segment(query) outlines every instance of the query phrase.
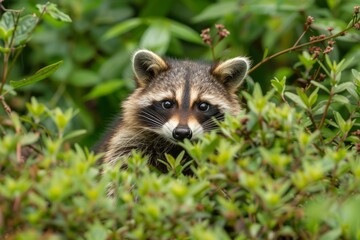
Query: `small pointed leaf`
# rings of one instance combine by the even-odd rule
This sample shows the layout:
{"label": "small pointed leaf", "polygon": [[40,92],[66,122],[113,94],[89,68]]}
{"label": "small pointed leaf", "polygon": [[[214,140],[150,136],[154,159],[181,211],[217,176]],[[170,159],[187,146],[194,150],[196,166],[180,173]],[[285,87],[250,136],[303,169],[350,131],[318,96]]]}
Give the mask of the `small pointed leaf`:
{"label": "small pointed leaf", "polygon": [[72,22],[71,18],[69,16],[58,9],[56,4],[50,3],[46,3],[48,4],[37,4],[36,6],[40,12],[44,12],[53,18],[53,19],[64,22]]}
{"label": "small pointed leaf", "polygon": [[15,89],[21,87],[30,85],[34,83],[42,80],[48,77],[56,71],[63,62],[64,61],[60,61],[53,64],[47,66],[39,70],[33,75],[22,80],[16,81],[10,81],[10,85]]}

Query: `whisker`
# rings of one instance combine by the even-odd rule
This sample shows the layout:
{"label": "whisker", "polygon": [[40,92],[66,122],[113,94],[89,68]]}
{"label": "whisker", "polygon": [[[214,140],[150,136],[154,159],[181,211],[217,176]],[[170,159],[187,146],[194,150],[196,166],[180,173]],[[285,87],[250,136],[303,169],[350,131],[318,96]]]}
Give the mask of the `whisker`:
{"label": "whisker", "polygon": [[141,112],[143,113],[139,113],[138,116],[146,120],[148,120],[146,121],[152,124],[155,124],[157,126],[161,126],[163,123],[158,117],[153,114],[152,114],[148,112]]}

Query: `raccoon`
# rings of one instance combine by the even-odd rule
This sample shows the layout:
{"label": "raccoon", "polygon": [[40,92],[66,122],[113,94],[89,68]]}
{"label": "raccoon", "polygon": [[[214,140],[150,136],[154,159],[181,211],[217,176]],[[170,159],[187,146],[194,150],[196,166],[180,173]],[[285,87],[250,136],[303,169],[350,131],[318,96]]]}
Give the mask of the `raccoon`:
{"label": "raccoon", "polygon": [[123,113],[100,145],[100,151],[104,152],[103,162],[112,165],[119,161],[125,161],[133,149],[139,150],[144,154],[148,156],[149,164],[155,167],[162,172],[167,172],[166,166],[157,159],[164,159],[164,152],[176,157],[184,150],[177,144],[185,139],[195,140],[204,133],[217,127],[216,121],[222,121],[226,112],[235,115],[239,113],[240,107],[236,93],[240,84],[246,75],[250,64],[246,57],[236,57],[215,65],[186,60],[165,59],[148,50],[139,50],[133,55],[132,64],[136,85],[136,89],[122,105]]}

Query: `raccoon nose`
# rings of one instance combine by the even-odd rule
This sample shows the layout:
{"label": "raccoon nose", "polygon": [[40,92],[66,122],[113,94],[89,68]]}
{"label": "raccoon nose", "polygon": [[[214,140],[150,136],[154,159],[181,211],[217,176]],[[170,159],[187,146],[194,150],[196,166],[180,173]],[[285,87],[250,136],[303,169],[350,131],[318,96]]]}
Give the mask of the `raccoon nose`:
{"label": "raccoon nose", "polygon": [[185,138],[190,139],[191,139],[192,135],[192,132],[190,128],[186,126],[179,126],[174,129],[172,134],[175,139],[181,141],[185,139]]}

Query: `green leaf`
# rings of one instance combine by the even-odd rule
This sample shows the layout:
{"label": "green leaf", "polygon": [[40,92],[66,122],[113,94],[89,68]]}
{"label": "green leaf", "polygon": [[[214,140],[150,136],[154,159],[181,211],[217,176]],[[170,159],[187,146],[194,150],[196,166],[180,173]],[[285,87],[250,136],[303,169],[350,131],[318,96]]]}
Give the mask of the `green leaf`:
{"label": "green leaf", "polygon": [[330,9],[333,10],[336,8],[339,2],[340,1],[334,0],[327,0],[327,3]]}
{"label": "green leaf", "polygon": [[58,9],[56,4],[51,3],[48,3],[44,4],[37,4],[36,6],[41,13],[44,12],[53,18],[53,19],[64,22],[72,22],[71,18],[66,14]]}
{"label": "green leaf", "polygon": [[280,82],[276,79],[276,81],[274,78],[272,81],[271,79],[271,84],[276,91],[281,94],[283,90],[283,87]]}
{"label": "green leaf", "polygon": [[86,100],[94,99],[103,96],[105,96],[112,93],[116,91],[125,85],[125,81],[127,80],[118,79],[117,79],[103,83],[100,84],[94,87],[84,98]]}
{"label": "green leaf", "polygon": [[10,85],[15,89],[21,87],[30,85],[34,83],[42,80],[48,77],[56,71],[60,66],[63,62],[64,61],[60,61],[53,64],[47,66],[39,70],[33,75],[29,77],[22,80],[16,81],[10,81]]}
{"label": "green leaf", "polygon": [[328,54],[326,54],[325,57],[326,62],[327,66],[331,69],[329,70],[335,71],[336,67],[336,63],[335,62],[331,62],[331,60]]}
{"label": "green leaf", "polygon": [[72,131],[63,137],[64,142],[66,140],[67,140],[83,135],[87,133],[87,130],[83,129],[79,129],[81,130],[76,130]]}
{"label": "green leaf", "polygon": [[342,231],[341,227],[339,227],[328,231],[319,238],[319,240],[334,240],[341,239]]}
{"label": "green leaf", "polygon": [[345,104],[349,104],[349,99],[347,97],[340,95],[336,95],[333,97],[333,101],[338,103]]}
{"label": "green leaf", "polygon": [[346,124],[345,120],[343,119],[339,112],[334,112],[334,115],[336,122],[341,130],[343,131],[341,132],[345,132],[343,130]]}
{"label": "green leaf", "polygon": [[157,21],[159,22],[155,23],[148,28],[143,35],[140,42],[140,46],[143,48],[149,49],[160,54],[164,54],[168,48],[170,41],[170,26],[164,21]]}
{"label": "green leaf", "polygon": [[348,68],[353,62],[354,58],[353,56],[352,58],[348,59],[343,59],[337,64],[336,68],[337,72],[341,72]]}
{"label": "green leaf", "polygon": [[353,75],[355,79],[360,81],[360,72],[355,69],[353,69],[351,70]]}
{"label": "green leaf", "polygon": [[193,18],[194,23],[195,22],[203,22],[201,21],[216,19],[228,14],[234,12],[239,9],[239,5],[237,1],[232,1],[230,2],[221,2],[213,4],[204,9],[201,13]]}
{"label": "green leaf", "polygon": [[0,22],[0,37],[6,41],[12,34],[14,30],[14,26],[15,24],[13,15],[9,12],[5,12],[2,16]]}
{"label": "green leaf", "polygon": [[301,98],[297,95],[290,92],[286,92],[285,95],[285,96],[289,98],[295,103],[301,107],[305,109],[307,109],[307,107],[303,102]]}
{"label": "green leaf", "polygon": [[36,25],[38,21],[38,17],[34,15],[27,15],[25,16],[20,18],[19,23],[16,29],[14,39],[14,45],[24,44],[30,37],[32,32],[36,26]]}
{"label": "green leaf", "polygon": [[329,94],[330,92],[325,86],[318,82],[311,80],[311,84],[312,84],[317,87],[323,90],[327,93]]}
{"label": "green leaf", "polygon": [[[318,64],[319,64],[326,74],[327,76],[331,76],[329,71],[325,66],[322,61],[321,61],[317,59],[316,60]],[[326,56],[328,56],[327,54]]]}
{"label": "green leaf", "polygon": [[262,59],[263,60],[268,56],[269,48],[265,48]]}
{"label": "green leaf", "polygon": [[39,138],[39,134],[33,133],[27,133],[22,136],[20,141],[21,145],[27,145],[35,143]]}
{"label": "green leaf", "polygon": [[101,79],[95,71],[84,69],[77,69],[70,75],[69,79],[69,83],[73,85],[73,86],[82,87],[86,87],[93,86],[101,82]]}
{"label": "green leaf", "polygon": [[296,90],[298,95],[302,101],[307,107],[308,108],[312,107],[311,106],[309,100],[307,96],[302,89],[298,88]]}
{"label": "green leaf", "polygon": [[278,78],[275,78],[271,80],[271,84],[276,91],[281,95],[283,95],[285,90],[286,84],[285,86],[286,82],[286,76],[285,76],[281,79],[283,80],[276,79]]}
{"label": "green leaf", "polygon": [[312,68],[315,62],[317,61],[313,59],[313,58],[308,52],[304,51],[303,54],[298,56],[298,57],[300,61],[304,66],[306,69],[307,70],[313,69]]}
{"label": "green leaf", "polygon": [[170,32],[175,36],[180,39],[188,41],[194,43],[201,44],[203,43],[200,37],[200,34],[198,33],[194,30],[186,25],[183,24],[172,20],[169,20],[170,26]]}
{"label": "green leaf", "polygon": [[316,102],[318,97],[318,93],[317,95],[319,88],[316,88],[311,94],[308,99],[309,101],[309,107],[312,107]]}
{"label": "green leaf", "polygon": [[104,40],[108,40],[109,39],[123,34],[139,26],[144,23],[143,19],[139,18],[134,18],[122,22],[116,25],[108,30],[103,37]]}
{"label": "green leaf", "polygon": [[336,94],[342,92],[346,90],[355,88],[354,84],[351,82],[347,82],[340,84],[336,86],[335,85],[335,89],[334,93]]}

